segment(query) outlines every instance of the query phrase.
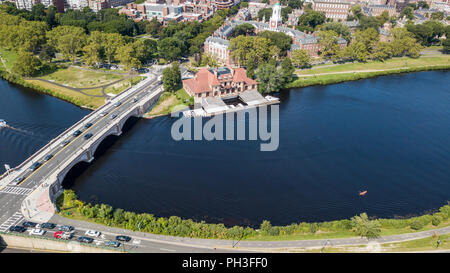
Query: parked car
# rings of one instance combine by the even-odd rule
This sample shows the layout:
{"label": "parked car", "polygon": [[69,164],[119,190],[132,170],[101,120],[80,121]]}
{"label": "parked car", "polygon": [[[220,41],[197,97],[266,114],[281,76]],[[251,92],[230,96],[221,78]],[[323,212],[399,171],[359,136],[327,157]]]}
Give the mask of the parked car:
{"label": "parked car", "polygon": [[109,241],[105,242],[106,247],[107,246],[116,247],[116,248],[120,246],[121,244],[119,242],[115,241]]}
{"label": "parked car", "polygon": [[89,133],[83,136],[85,137],[83,138],[88,139],[90,138],[94,135],[91,133]]}
{"label": "parked car", "polygon": [[73,134],[74,138],[75,137],[79,136],[82,132],[80,130],[76,130]]}
{"label": "parked car", "polygon": [[86,237],[87,236],[99,237],[101,234],[101,232],[93,230],[87,230],[85,233]]}
{"label": "parked car", "polygon": [[56,226],[56,224],[47,222],[40,225],[41,228],[50,229],[54,229]]}
{"label": "parked car", "polygon": [[12,185],[17,185],[24,180],[24,177],[17,177],[17,178],[13,180]]}
{"label": "parked car", "polygon": [[73,232],[68,232],[58,231],[53,234],[53,236],[54,238],[59,239],[69,240],[70,239],[73,237]]}
{"label": "parked car", "polygon": [[41,165],[42,164],[38,162],[34,162],[29,169],[33,171],[34,171],[40,167]]}
{"label": "parked car", "polygon": [[81,236],[82,237],[78,237],[77,240],[78,242],[87,243],[91,243],[95,240],[94,239],[89,237]]}
{"label": "parked car", "polygon": [[72,226],[64,225],[61,225],[57,226],[57,229],[60,231],[64,231],[69,232],[74,230],[74,227]]}
{"label": "parked car", "polygon": [[26,231],[28,229],[23,226],[11,226],[9,229],[9,231],[14,232],[21,232],[21,233]]}
{"label": "parked car", "polygon": [[131,239],[131,237],[123,235],[118,235],[117,237],[116,235],[116,240],[119,241],[129,242]]}
{"label": "parked car", "polygon": [[32,228],[36,227],[37,223],[32,222],[28,221],[27,221],[22,224],[23,226],[28,228],[29,227],[34,227]]}
{"label": "parked car", "polygon": [[89,122],[90,123],[86,123],[84,127],[87,128],[91,127],[93,124]]}
{"label": "parked car", "polygon": [[37,228],[33,229],[28,233],[31,235],[43,236],[46,232],[45,230]]}
{"label": "parked car", "polygon": [[54,155],[52,154],[47,155],[44,159],[44,163],[45,162],[51,159]]}

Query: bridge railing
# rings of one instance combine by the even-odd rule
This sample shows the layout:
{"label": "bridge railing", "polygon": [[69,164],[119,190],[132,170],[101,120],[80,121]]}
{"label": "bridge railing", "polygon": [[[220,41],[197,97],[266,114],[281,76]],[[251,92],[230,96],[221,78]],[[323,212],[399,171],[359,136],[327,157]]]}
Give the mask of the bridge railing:
{"label": "bridge railing", "polygon": [[88,121],[89,118],[93,117],[98,112],[109,106],[112,102],[126,96],[130,90],[140,88],[145,85],[147,81],[151,80],[151,78],[146,78],[134,86],[132,86],[123,91],[112,99],[108,101],[104,104],[81,119],[56,137],[51,140],[39,150],[31,155],[27,159],[17,166],[13,168],[11,168],[9,172],[5,172],[0,176],[0,180],[4,178],[8,175],[14,171],[18,170],[29,163],[36,157],[50,147],[55,143],[62,140],[64,136],[68,133],[73,130],[81,124]]}

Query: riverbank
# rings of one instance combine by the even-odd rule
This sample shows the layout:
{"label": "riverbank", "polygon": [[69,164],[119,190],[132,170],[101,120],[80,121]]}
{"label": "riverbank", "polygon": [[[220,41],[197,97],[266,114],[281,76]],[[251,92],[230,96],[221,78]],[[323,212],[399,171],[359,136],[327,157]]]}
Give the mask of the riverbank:
{"label": "riverbank", "polygon": [[397,74],[414,72],[438,70],[450,70],[450,55],[437,55],[435,56],[422,56],[416,59],[406,57],[389,59],[384,62],[350,63],[334,65],[326,65],[314,67],[314,69],[308,69],[296,70],[295,75],[296,79],[292,82],[285,86],[285,89],[299,88],[316,85],[326,85],[375,77]]}
{"label": "riverbank", "polygon": [[19,85],[63,100],[83,108],[94,110],[103,105],[108,98],[116,95],[122,92],[128,88],[140,82],[144,77],[140,76],[135,73],[121,73],[108,71],[96,70],[80,67],[60,67],[50,73],[36,77],[28,78],[24,78],[10,72],[17,55],[13,52],[0,48],[1,59],[2,63],[0,66],[0,77],[11,83]]}
{"label": "riverbank", "polygon": [[[207,239],[233,239],[240,238],[247,241],[286,241],[303,240],[349,238],[355,237],[358,233],[355,229],[355,219],[347,219],[332,221],[308,223],[304,222],[296,223],[286,226],[273,226],[267,221],[263,221],[259,229],[240,226],[226,227],[222,224],[216,224],[201,222],[195,222],[190,219],[182,219],[176,216],[172,216],[168,218],[157,217],[152,214],[144,213],[138,214],[120,209],[113,209],[110,205],[100,204],[92,205],[79,200],[73,190],[64,190],[64,194],[60,195],[56,201],[56,205],[61,216],[77,220],[101,224],[112,227],[128,229],[134,231],[138,230],[154,234]],[[431,230],[450,226],[450,205],[444,205],[436,213],[403,219],[384,219],[368,220],[372,223],[378,223],[380,230],[378,236],[387,236]]]}

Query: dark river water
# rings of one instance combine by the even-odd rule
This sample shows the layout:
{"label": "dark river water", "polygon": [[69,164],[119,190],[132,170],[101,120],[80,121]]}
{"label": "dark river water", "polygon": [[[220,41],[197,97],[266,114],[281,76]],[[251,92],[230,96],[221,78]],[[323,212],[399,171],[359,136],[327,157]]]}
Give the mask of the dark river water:
{"label": "dark river water", "polygon": [[[437,71],[399,75],[333,85],[303,88],[280,93],[280,136],[279,149],[274,152],[260,152],[260,141],[172,141],[170,130],[175,118],[165,117],[148,120],[132,120],[126,124],[127,129],[120,138],[109,137],[96,155],[96,160],[89,166],[77,165],[65,182],[65,186],[74,189],[82,200],[109,204],[115,207],[167,217],[173,215],[211,222],[257,226],[265,218],[274,224],[282,225],[303,221],[324,221],[351,217],[362,212],[379,217],[407,216],[421,214],[440,207],[450,199],[450,73]],[[0,129],[0,169],[6,163],[15,166],[47,142],[89,112],[62,101],[13,86],[0,81],[0,117],[19,130]],[[365,197],[359,196],[358,191],[368,190]]]}

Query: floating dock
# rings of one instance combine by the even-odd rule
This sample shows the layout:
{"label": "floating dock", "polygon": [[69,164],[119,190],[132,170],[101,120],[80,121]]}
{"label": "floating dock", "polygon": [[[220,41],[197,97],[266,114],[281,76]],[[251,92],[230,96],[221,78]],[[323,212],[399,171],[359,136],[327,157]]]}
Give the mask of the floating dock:
{"label": "floating dock", "polygon": [[[253,90],[251,91],[245,91],[241,93],[236,97],[227,97],[223,98],[217,97],[207,97],[201,99],[200,107],[191,110],[187,110],[183,112],[183,117],[210,117],[215,115],[228,113],[231,112],[235,112],[261,106],[275,104],[279,104],[279,99],[275,97],[268,95],[264,97],[258,92]],[[233,99],[238,99],[239,103],[235,104],[226,104],[224,100]]]}

